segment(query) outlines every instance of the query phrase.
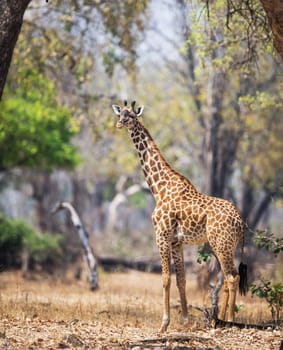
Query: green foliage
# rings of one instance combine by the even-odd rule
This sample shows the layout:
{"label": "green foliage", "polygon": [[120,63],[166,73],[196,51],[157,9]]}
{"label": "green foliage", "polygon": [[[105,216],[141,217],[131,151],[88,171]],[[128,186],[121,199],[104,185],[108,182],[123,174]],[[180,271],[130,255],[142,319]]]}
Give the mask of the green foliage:
{"label": "green foliage", "polygon": [[144,30],[144,21],[143,16],[147,8],[149,1],[147,0],[137,1],[127,0],[122,2],[118,1],[107,1],[102,5],[97,7],[98,12],[102,15],[102,21],[107,32],[111,33],[112,37],[112,43],[107,45],[108,46],[106,50],[103,54],[103,61],[105,65],[106,72],[112,76],[115,63],[119,62],[126,71],[133,71],[135,68],[135,62],[137,57],[136,46],[140,39],[141,34]]}
{"label": "green foliage", "polygon": [[[36,19],[32,10],[26,18],[23,30],[30,39],[23,45],[24,56],[37,58],[36,64],[47,70],[61,74],[63,70],[76,77],[78,86],[93,78],[93,69],[102,57],[105,70],[107,74],[112,75],[114,68],[114,64],[118,63],[128,72],[135,69],[135,61],[137,57],[137,45],[145,28],[145,15],[149,0],[134,1],[130,0],[122,1],[100,1],[78,0],[71,4],[63,0],[58,0],[54,6],[49,7],[49,11],[43,12],[39,4]],[[91,57],[86,64],[85,57]],[[83,75],[81,69],[82,65],[85,69]],[[43,21],[40,16],[44,17]]]}
{"label": "green foliage", "polygon": [[21,77],[21,82],[13,82],[7,90],[0,112],[0,147],[1,151],[0,160],[0,168],[4,169],[19,166],[41,169],[50,170],[56,167],[67,167],[71,168],[78,164],[79,159],[76,149],[70,142],[72,137],[77,133],[78,129],[72,118],[70,110],[65,107],[60,105],[56,100],[56,92],[52,83],[38,71],[29,69],[25,70],[22,68],[20,71]]}
{"label": "green foliage", "polygon": [[21,258],[21,254],[24,248],[27,248],[30,254],[31,259],[38,263],[43,263],[50,258],[54,257],[54,254],[60,253],[60,244],[62,241],[62,236],[45,233],[43,234],[37,232],[29,225],[25,221],[8,219],[2,214],[0,214],[0,249],[1,263],[14,265],[20,263]]}
{"label": "green foliage", "polygon": [[[282,139],[283,125],[281,116],[283,111],[283,100],[280,92],[281,88],[279,84],[274,82],[268,85],[269,92],[264,92],[256,91],[252,94],[247,94],[239,99],[241,106],[245,112],[245,118],[244,122],[245,130],[240,146],[239,159],[241,163],[245,165],[243,169],[243,177],[250,181],[254,188],[264,184],[265,190],[275,191],[277,197],[282,196],[282,190],[280,190],[280,185],[282,188],[283,166],[283,141]],[[276,79],[276,70],[270,76],[271,79]],[[248,162],[249,159],[252,159],[252,163]]]}
{"label": "green foliage", "polygon": [[[282,310],[283,304],[283,284],[281,283],[271,284],[271,281],[261,278],[258,284],[252,284],[251,289],[252,295],[256,295],[257,297],[262,298],[266,300],[270,308],[272,317],[274,321],[278,321],[280,318],[280,314]],[[274,254],[276,258],[280,252],[283,251],[283,239],[275,237],[274,235],[266,230],[257,230],[254,241],[260,249],[266,249]]]}
{"label": "green foliage", "polygon": [[275,235],[271,233],[266,230],[257,230],[256,234],[254,238],[254,241],[260,249],[264,248],[270,251],[274,254],[275,257],[281,252],[283,251],[283,238],[279,238],[275,237]]}
{"label": "green foliage", "polygon": [[102,57],[104,66],[106,72],[109,76],[113,76],[115,65],[120,62],[120,60],[117,56],[113,49],[110,49],[104,52]]}
{"label": "green foliage", "polygon": [[[195,45],[200,60],[209,65],[212,63],[215,67],[227,70],[233,69],[237,69],[248,74],[256,67],[255,63],[259,56],[271,48],[270,47],[267,38],[266,28],[262,26],[265,15],[264,11],[260,3],[255,1],[247,2],[240,1],[237,5],[227,1],[218,0],[209,3],[209,15],[198,6],[192,6],[192,19],[191,30],[187,44],[191,44]],[[209,63],[207,60],[209,56]]]}
{"label": "green foliage", "polygon": [[60,234],[55,234],[57,235],[45,233],[43,234],[34,232],[32,229],[28,230],[29,227],[26,224],[26,229],[23,241],[23,245],[27,247],[31,257],[36,263],[43,263],[53,257],[54,257],[54,254],[60,254],[60,244],[64,238]]}
{"label": "green foliage", "polygon": [[198,246],[198,256],[197,261],[200,265],[201,264],[204,262],[209,262],[213,253],[212,251],[207,249],[206,245],[202,245]]}
{"label": "green foliage", "polygon": [[281,283],[274,284],[272,285],[270,281],[261,278],[259,284],[253,284],[251,285],[251,289],[252,295],[256,295],[257,297],[262,298],[266,300],[270,308],[272,317],[274,321],[279,321],[283,305],[283,284]]}
{"label": "green foliage", "polygon": [[10,256],[14,256],[21,251],[23,244],[23,238],[25,234],[25,229],[26,229],[25,225],[21,225],[21,221],[15,221],[5,218],[1,213],[0,220],[0,249],[2,257],[12,255]]}

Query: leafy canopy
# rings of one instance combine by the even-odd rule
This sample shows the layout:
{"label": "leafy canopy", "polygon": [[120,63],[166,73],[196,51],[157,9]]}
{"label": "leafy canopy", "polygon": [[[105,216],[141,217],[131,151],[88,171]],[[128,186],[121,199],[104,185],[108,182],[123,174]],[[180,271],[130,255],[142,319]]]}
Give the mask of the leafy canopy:
{"label": "leafy canopy", "polygon": [[56,167],[66,167],[71,168],[75,166],[79,160],[76,148],[70,143],[71,139],[78,131],[78,129],[72,118],[71,110],[59,104],[56,99],[56,92],[53,83],[36,70],[23,68],[18,71],[19,76],[16,80],[11,82],[8,87],[0,110],[0,169],[5,169],[17,166],[50,170]]}

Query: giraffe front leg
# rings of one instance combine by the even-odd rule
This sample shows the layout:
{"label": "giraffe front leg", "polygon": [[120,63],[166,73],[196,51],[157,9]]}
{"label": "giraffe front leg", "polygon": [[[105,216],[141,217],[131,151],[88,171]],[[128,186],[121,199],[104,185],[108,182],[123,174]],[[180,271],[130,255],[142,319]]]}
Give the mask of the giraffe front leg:
{"label": "giraffe front leg", "polygon": [[162,323],[159,331],[164,332],[166,331],[170,322],[170,296],[171,274],[171,249],[169,242],[164,237],[157,237],[157,242],[159,249],[161,259],[162,269],[163,291],[163,312]]}
{"label": "giraffe front leg", "polygon": [[170,287],[171,283],[170,258],[170,249],[169,251],[164,257],[164,252],[162,253],[163,255],[161,259],[162,263],[162,269],[163,291],[163,312],[162,323],[160,328],[160,332],[165,332],[167,329],[170,322]]}
{"label": "giraffe front leg", "polygon": [[186,290],[186,284],[185,271],[184,264],[183,249],[182,244],[178,243],[176,244],[172,244],[172,254],[174,262],[176,273],[176,277],[177,285],[179,292],[181,303],[182,312],[181,319],[183,324],[186,325],[188,324],[188,311],[187,307]]}
{"label": "giraffe front leg", "polygon": [[223,284],[222,291],[223,289],[223,294],[221,302],[219,314],[218,318],[221,320],[225,320],[225,317],[228,303],[229,293],[228,283],[226,279],[225,280]]}

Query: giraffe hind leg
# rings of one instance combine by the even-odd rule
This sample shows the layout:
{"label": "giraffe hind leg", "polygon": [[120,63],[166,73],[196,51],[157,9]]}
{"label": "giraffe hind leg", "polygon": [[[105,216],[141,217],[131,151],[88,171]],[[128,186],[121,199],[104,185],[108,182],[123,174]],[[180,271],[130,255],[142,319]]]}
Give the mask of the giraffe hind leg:
{"label": "giraffe hind leg", "polygon": [[177,287],[178,287],[181,302],[182,314],[182,323],[185,325],[189,324],[188,323],[188,312],[187,308],[186,289],[186,284],[185,271],[184,264],[183,249],[182,244],[177,242],[178,243],[172,244],[172,257],[173,257],[176,274]]}
{"label": "giraffe hind leg", "polygon": [[226,319],[226,312],[227,314],[227,321],[232,322],[234,321],[235,308],[236,300],[236,296],[240,278],[239,275],[234,276],[230,275],[225,279],[222,289],[223,287],[223,292],[221,304],[219,314],[219,319],[224,320]]}
{"label": "giraffe hind leg", "polygon": [[234,320],[235,308],[236,300],[236,296],[240,278],[239,275],[233,276],[231,274],[228,278],[228,287],[229,291],[228,308],[228,316],[227,320],[231,322],[235,321]]}
{"label": "giraffe hind leg", "polygon": [[222,320],[226,320],[226,312],[227,314],[227,321],[232,322],[234,321],[235,310],[236,298],[237,290],[239,282],[239,277],[237,274],[234,278],[234,276],[230,275],[224,282],[222,299],[219,313],[218,318]]}
{"label": "giraffe hind leg", "polygon": [[232,247],[229,252],[224,252],[218,248],[213,249],[216,254],[222,270],[224,276],[223,293],[219,315],[219,319],[225,320],[227,312],[227,320],[233,322],[234,320],[234,313],[236,300],[236,296],[239,283],[239,275],[235,267],[233,259],[233,253],[234,251]]}

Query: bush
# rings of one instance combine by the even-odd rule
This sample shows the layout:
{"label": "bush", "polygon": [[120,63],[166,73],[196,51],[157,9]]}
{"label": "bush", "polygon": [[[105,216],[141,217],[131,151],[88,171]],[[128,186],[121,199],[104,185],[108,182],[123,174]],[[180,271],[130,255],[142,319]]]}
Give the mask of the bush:
{"label": "bush", "polygon": [[60,254],[60,244],[62,241],[63,236],[56,234],[57,235],[36,232],[32,227],[22,220],[14,220],[7,218],[2,214],[0,212],[0,264],[9,267],[18,267],[22,264],[21,258],[24,247],[27,249],[30,255],[30,259],[35,263],[42,264]]}
{"label": "bush", "polygon": [[283,305],[283,286],[281,283],[273,284],[272,286],[271,282],[262,278],[259,284],[252,284],[251,289],[252,295],[255,295],[260,298],[264,298],[267,302],[271,311],[272,319],[276,322],[280,320],[280,315]]}
{"label": "bush", "polygon": [[275,235],[271,233],[266,230],[257,230],[256,234],[254,238],[254,241],[256,244],[260,249],[265,248],[266,250],[271,251],[274,255],[276,258],[279,254],[279,253],[283,251],[283,238],[276,237]]}
{"label": "bush", "polygon": [[[281,283],[271,284],[271,281],[261,278],[259,282],[251,285],[251,289],[252,295],[256,295],[257,297],[265,299],[267,302],[271,311],[272,318],[275,322],[279,321],[283,306],[283,284]],[[276,258],[283,250],[283,238],[278,238],[273,234],[265,230],[257,230],[254,240],[257,245],[260,249],[265,249],[272,252]]]}

